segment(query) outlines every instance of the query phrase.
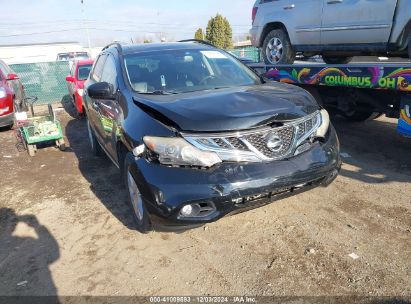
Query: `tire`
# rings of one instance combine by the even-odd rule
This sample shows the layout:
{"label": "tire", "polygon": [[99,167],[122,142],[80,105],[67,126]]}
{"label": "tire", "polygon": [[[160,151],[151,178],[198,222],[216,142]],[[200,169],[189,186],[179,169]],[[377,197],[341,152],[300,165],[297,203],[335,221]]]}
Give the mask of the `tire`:
{"label": "tire", "polygon": [[13,130],[15,128],[16,124],[16,120],[14,119],[13,118],[13,122],[10,123],[7,127],[11,130]]}
{"label": "tire", "polygon": [[124,180],[128,194],[128,200],[133,213],[134,220],[136,228],[139,232],[144,234],[149,233],[152,229],[152,225],[150,220],[149,215],[146,209],[144,199],[142,198],[140,190],[138,188],[133,168],[134,157],[130,153],[126,155],[124,162],[124,166],[122,171]]}
{"label": "tire", "polygon": [[352,57],[348,57],[340,56],[336,57],[324,55],[322,57],[324,62],[328,64],[347,64],[354,58]]}
{"label": "tire", "polygon": [[77,116],[77,118],[81,119],[84,118],[84,107],[83,109],[83,113],[80,113],[78,110],[77,106],[77,102],[75,96],[72,97],[73,101],[73,105],[75,112]]}
{"label": "tire", "polygon": [[86,115],[84,111],[84,109],[82,113],[81,113],[77,111],[77,113],[78,119],[82,120],[83,119],[87,116]]}
{"label": "tire", "polygon": [[383,115],[382,113],[370,111],[352,111],[354,112],[347,113],[343,113],[342,116],[347,120],[353,122],[361,122],[369,120],[373,120],[378,118]]}
{"label": "tire", "polygon": [[87,121],[87,125],[89,142],[91,147],[91,151],[94,156],[101,156],[102,154],[102,150],[99,143],[98,142],[93,130],[92,129],[90,125],[88,118]]}
{"label": "tire", "polygon": [[265,63],[269,65],[286,64],[292,64],[295,59],[295,53],[293,49],[290,41],[288,35],[284,29],[275,29],[267,34],[264,40],[262,51],[262,56]]}

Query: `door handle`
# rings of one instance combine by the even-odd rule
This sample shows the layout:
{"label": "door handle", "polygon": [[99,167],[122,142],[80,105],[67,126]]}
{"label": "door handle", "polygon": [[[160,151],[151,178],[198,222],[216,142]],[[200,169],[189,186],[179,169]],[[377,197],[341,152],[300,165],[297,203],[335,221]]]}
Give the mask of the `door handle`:
{"label": "door handle", "polygon": [[92,107],[95,109],[99,109],[100,103],[100,102],[93,101],[92,103]]}
{"label": "door handle", "polygon": [[328,4],[338,4],[343,3],[343,0],[331,0],[326,3]]}
{"label": "door handle", "polygon": [[284,10],[288,10],[293,9],[295,8],[295,4],[290,4],[292,5],[286,6],[285,5]]}

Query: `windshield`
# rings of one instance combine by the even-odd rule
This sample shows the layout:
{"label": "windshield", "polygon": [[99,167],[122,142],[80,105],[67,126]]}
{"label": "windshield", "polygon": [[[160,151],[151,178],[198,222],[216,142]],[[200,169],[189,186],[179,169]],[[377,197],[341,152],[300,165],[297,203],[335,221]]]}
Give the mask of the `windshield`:
{"label": "windshield", "polygon": [[129,80],[131,85],[134,90],[140,93],[150,93],[163,92],[180,93],[222,88],[240,86],[252,85],[260,83],[259,78],[245,66],[229,55],[218,50],[171,50],[164,51],[160,51],[139,53],[125,56],[125,64]]}
{"label": "windshield", "polygon": [[78,67],[78,71],[77,78],[79,80],[86,80],[88,77],[90,73],[91,67],[92,69],[92,64],[88,65],[82,65]]}

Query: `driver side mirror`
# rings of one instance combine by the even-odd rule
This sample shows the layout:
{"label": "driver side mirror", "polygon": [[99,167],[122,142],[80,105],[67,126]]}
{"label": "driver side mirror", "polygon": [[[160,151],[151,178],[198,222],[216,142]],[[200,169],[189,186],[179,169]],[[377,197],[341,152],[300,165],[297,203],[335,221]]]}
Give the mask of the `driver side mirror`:
{"label": "driver side mirror", "polygon": [[100,82],[90,85],[87,89],[87,91],[90,98],[95,99],[115,99],[113,85],[106,82]]}
{"label": "driver side mirror", "polygon": [[18,80],[19,78],[19,76],[13,73],[11,73],[7,75],[7,80]]}
{"label": "driver side mirror", "polygon": [[67,82],[75,83],[73,82],[75,82],[75,78],[74,77],[69,75],[70,76],[68,76],[65,78]]}

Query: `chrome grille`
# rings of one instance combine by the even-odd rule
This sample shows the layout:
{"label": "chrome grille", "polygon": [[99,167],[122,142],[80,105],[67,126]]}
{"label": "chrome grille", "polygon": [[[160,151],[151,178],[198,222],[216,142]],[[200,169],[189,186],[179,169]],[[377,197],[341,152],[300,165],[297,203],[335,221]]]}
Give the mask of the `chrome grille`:
{"label": "chrome grille", "polygon": [[220,147],[226,149],[230,149],[230,144],[225,141],[224,139],[220,138],[213,138],[212,140]]}
{"label": "chrome grille", "polygon": [[[292,146],[294,137],[295,127],[291,126],[275,129],[270,130],[263,133],[246,135],[242,137],[256,149],[266,157],[272,159],[277,159],[285,156]],[[279,143],[277,149],[270,148],[267,144],[270,138],[274,138],[279,139]]]}
{"label": "chrome grille", "polygon": [[282,126],[273,128],[269,127],[261,129],[239,132],[212,134],[182,134],[184,138],[195,146],[202,150],[216,152],[223,161],[250,161],[254,162],[284,159],[288,157],[293,156],[296,150],[319,126],[321,122],[320,113],[317,112],[302,119],[286,123]]}
{"label": "chrome grille", "polygon": [[238,138],[234,137],[230,137],[226,139],[230,142],[230,143],[235,149],[245,151],[249,151],[249,150],[245,144]]}

